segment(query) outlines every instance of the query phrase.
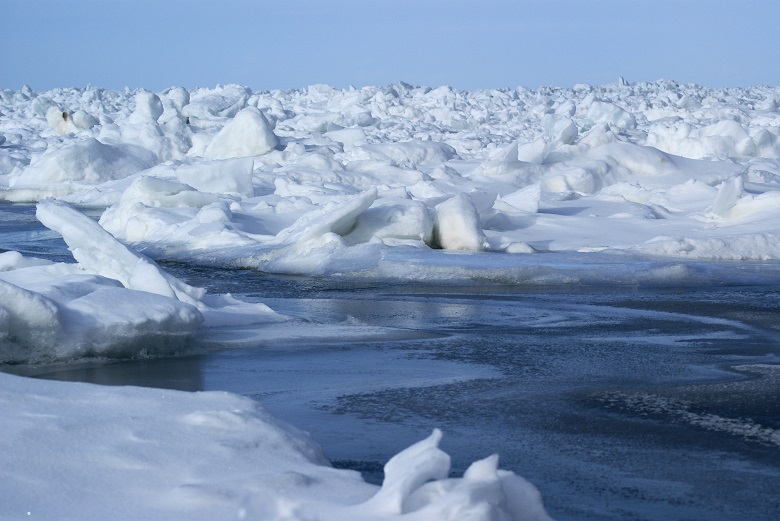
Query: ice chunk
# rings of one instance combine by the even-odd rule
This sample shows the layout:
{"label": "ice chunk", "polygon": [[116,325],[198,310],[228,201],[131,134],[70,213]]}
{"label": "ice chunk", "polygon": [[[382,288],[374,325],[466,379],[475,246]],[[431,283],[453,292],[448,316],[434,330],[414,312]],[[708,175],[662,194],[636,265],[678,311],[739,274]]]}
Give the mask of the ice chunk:
{"label": "ice chunk", "polygon": [[532,143],[520,145],[516,142],[493,151],[489,158],[476,166],[470,173],[469,178],[479,178],[484,176],[490,179],[494,178],[518,186],[523,186],[537,181],[544,171],[540,166],[545,161],[548,151],[548,145],[542,137]]}
{"label": "ice chunk", "polygon": [[485,236],[482,230],[478,213],[469,196],[464,193],[458,193],[453,197],[436,206],[436,211],[434,232],[436,241],[441,248],[449,250],[482,251],[488,247]]}
{"label": "ice chunk", "polygon": [[437,428],[428,438],[413,445],[391,458],[384,467],[385,477],[381,489],[370,502],[372,509],[389,514],[404,514],[410,511],[407,504],[412,493],[429,481],[447,479],[450,468],[450,457],[438,447],[443,434]]}
{"label": "ice chunk", "polygon": [[498,198],[494,206],[497,210],[506,211],[521,211],[525,212],[536,213],[539,209],[541,194],[541,188],[539,183],[535,183],[521,189]]}
{"label": "ice chunk", "polygon": [[[746,195],[741,197],[735,201],[733,206],[721,214],[716,214],[720,217],[727,219],[741,219],[750,218],[757,221],[770,221],[780,215],[780,192],[769,192],[756,195]],[[768,250],[765,254],[769,254]]]}
{"label": "ice chunk", "polygon": [[203,155],[208,159],[225,159],[250,156],[259,156],[268,153],[277,146],[278,140],[264,114],[255,107],[247,107],[239,112],[214,138],[206,148]]}
{"label": "ice chunk", "polygon": [[365,131],[358,127],[359,128],[348,128],[335,130],[327,132],[324,135],[334,141],[339,142],[350,148],[365,142],[366,138]]}
{"label": "ice chunk", "polygon": [[30,106],[31,111],[33,116],[42,117],[46,117],[47,113],[50,108],[55,107],[61,111],[61,110],[54,101],[51,100],[48,96],[42,95],[38,95],[31,101]]}
{"label": "ice chunk", "polygon": [[228,295],[208,296],[203,289],[190,286],[163,271],[152,261],[127,249],[92,220],[61,202],[46,199],[39,204],[37,214],[42,223],[61,233],[79,265],[45,262],[25,258],[15,252],[0,253],[0,362],[25,362],[99,355],[104,356],[127,356],[168,354],[187,348],[193,335],[205,321],[206,327],[247,325],[285,320],[264,305],[242,302]]}
{"label": "ice chunk", "polygon": [[184,106],[190,104],[190,93],[185,89],[181,87],[173,87],[165,91],[164,98],[168,100],[180,114]]}
{"label": "ice chunk", "polygon": [[3,307],[7,314],[6,322],[8,334],[16,336],[31,336],[42,335],[49,331],[54,331],[62,325],[60,306],[53,300],[42,295],[7,282],[0,280],[0,301],[4,302]]}
{"label": "ice chunk", "polygon": [[178,180],[202,192],[225,194],[237,193],[243,196],[250,197],[254,195],[254,190],[252,180],[252,173],[254,162],[252,156],[232,159],[201,162],[191,165],[185,165],[175,169],[175,175]]}
{"label": "ice chunk", "polygon": [[167,118],[162,125],[160,121],[165,110],[161,99],[155,94],[145,91],[139,91],[135,96],[135,109],[119,129],[118,136],[107,132],[103,138],[107,142],[142,150],[153,156],[153,161],[157,163],[173,159],[182,159],[191,146],[190,130],[180,118]]}
{"label": "ice chunk", "polygon": [[64,203],[51,200],[45,200],[38,204],[36,216],[47,227],[60,233],[66,242],[74,257],[86,270],[120,281],[126,288],[144,291],[176,299],[196,306],[205,294],[205,290],[190,286],[160,270],[155,264],[145,257],[130,251],[97,223]]}
{"label": "ice chunk", "polygon": [[198,123],[216,118],[232,118],[242,109],[246,106],[251,93],[249,88],[237,85],[219,86],[215,89],[199,89],[192,92],[189,97],[189,102],[182,107],[182,115],[196,121]]}
{"label": "ice chunk", "polygon": [[438,164],[457,157],[455,150],[447,144],[430,141],[414,140],[409,142],[395,143],[367,144],[360,147],[363,152],[367,153],[370,158],[387,161],[394,166],[413,168],[422,165]]}
{"label": "ice chunk", "polygon": [[160,99],[156,94],[142,90],[137,93],[135,97],[135,109],[129,120],[130,124],[145,123],[156,123],[164,111],[163,105]]}
{"label": "ice chunk", "polygon": [[366,242],[373,237],[378,237],[384,239],[404,239],[421,241],[430,244],[433,232],[433,220],[427,206],[421,202],[407,199],[383,198],[358,216],[354,230],[346,236],[347,240],[358,242]]}
{"label": "ice chunk", "polygon": [[77,110],[71,114],[70,118],[76,128],[80,130],[88,130],[99,124],[99,120],[83,110]]}
{"label": "ice chunk", "polygon": [[521,145],[517,145],[517,154],[515,158],[520,161],[538,164],[542,164],[547,156],[549,149],[547,142],[543,138],[539,138],[529,143],[525,143]]}
{"label": "ice chunk", "polygon": [[732,209],[742,195],[744,188],[744,183],[741,175],[727,180],[721,183],[716,197],[710,211],[714,214],[722,217],[726,215],[728,211]]}
{"label": "ice chunk", "polygon": [[47,265],[51,264],[51,261],[35,258],[23,256],[21,253],[14,251],[8,251],[0,253],[0,272],[8,271],[26,267]]}
{"label": "ice chunk", "polygon": [[326,205],[319,209],[305,214],[289,227],[279,232],[276,237],[276,242],[292,243],[306,241],[319,238],[327,233],[334,233],[340,235],[346,235],[355,228],[357,217],[370,207],[377,198],[377,190],[374,188],[356,196],[348,198],[345,202]]}
{"label": "ice chunk", "polygon": [[117,281],[96,275],[86,274],[73,265],[50,264],[42,266],[32,266],[0,273],[0,363],[44,362],[53,360],[78,358],[86,356],[128,356],[169,354],[184,348],[203,321],[203,316],[195,307],[177,300],[145,292],[123,288]]}
{"label": "ice chunk", "polygon": [[542,118],[541,123],[544,130],[549,140],[551,149],[557,148],[558,146],[572,144],[576,139],[578,135],[578,129],[575,123],[569,118],[561,115],[553,114],[547,114]]}
{"label": "ice chunk", "polygon": [[[219,197],[214,194],[199,191],[189,185],[174,179],[169,179],[146,175],[142,175],[135,178],[122,194],[120,200],[119,207],[133,205],[138,202],[151,207],[187,207],[198,208],[219,201]],[[194,173],[192,169],[184,168],[183,177],[187,178]],[[196,183],[210,184],[210,180],[195,178]],[[206,167],[204,171],[209,172],[210,168]],[[227,179],[225,183],[231,183]]]}
{"label": "ice chunk", "polygon": [[532,521],[549,521],[538,490],[527,481],[513,473],[498,470],[498,457],[494,455],[471,464],[461,478],[448,478],[450,467],[450,457],[439,448],[442,432],[435,428],[430,437],[415,444],[396,455],[385,466],[385,479],[379,492],[370,501],[349,510],[363,512],[366,517],[379,514],[388,518],[402,515],[404,519],[426,520],[431,519],[452,521],[465,519],[484,520],[522,519]]}
{"label": "ice chunk", "polygon": [[587,112],[586,118],[596,125],[607,123],[616,127],[628,129],[632,129],[636,128],[636,120],[634,116],[622,108],[613,103],[597,100],[592,102]]}

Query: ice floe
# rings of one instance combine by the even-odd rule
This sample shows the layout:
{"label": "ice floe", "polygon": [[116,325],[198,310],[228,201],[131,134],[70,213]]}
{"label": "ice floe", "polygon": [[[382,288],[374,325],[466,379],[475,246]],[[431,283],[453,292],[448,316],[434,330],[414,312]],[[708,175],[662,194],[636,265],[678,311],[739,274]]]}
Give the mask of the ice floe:
{"label": "ice floe", "polygon": [[77,263],[56,263],[23,256],[15,251],[0,252],[0,363],[41,362],[90,356],[116,357],[157,356],[185,351],[201,327],[215,327],[224,324],[263,324],[285,319],[263,304],[242,302],[228,295],[208,295],[205,290],[188,285],[165,272],[153,261],[128,249],[91,219],[62,202],[47,199],[38,204],[37,216],[42,223],[63,236]]}

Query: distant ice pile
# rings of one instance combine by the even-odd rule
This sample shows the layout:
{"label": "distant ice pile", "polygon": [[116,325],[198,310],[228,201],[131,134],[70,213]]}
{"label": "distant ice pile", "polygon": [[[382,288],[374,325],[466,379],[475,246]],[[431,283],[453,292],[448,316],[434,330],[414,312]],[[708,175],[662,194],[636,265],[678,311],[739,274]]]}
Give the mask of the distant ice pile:
{"label": "distant ice pile", "polygon": [[[447,277],[424,268],[449,264],[445,251],[479,252],[464,278],[483,277],[481,253],[500,254],[502,261],[490,260],[493,278],[520,282],[529,278],[518,272],[518,253],[618,253],[677,260],[763,261],[780,259],[780,240],[774,223],[780,212],[780,88],[715,89],[661,82],[531,90],[517,89],[464,92],[445,87],[430,89],[403,84],[342,90],[320,85],[298,90],[257,92],[235,85],[189,91],[175,87],[159,93],[65,88],[37,94],[29,89],[0,92],[0,199],[33,202],[48,197],[106,210],[99,223],[121,242],[143,245],[149,255],[218,265],[251,267],[268,272],[418,278]],[[541,256],[536,265],[555,265],[557,257]],[[416,258],[414,270],[401,267],[409,257]]]}

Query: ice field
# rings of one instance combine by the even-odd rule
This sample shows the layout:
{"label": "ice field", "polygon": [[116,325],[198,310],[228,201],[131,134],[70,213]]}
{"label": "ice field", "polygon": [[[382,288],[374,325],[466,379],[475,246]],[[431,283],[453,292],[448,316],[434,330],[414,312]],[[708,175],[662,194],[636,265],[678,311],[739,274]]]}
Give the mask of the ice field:
{"label": "ice field", "polygon": [[[176,87],[159,94],[103,91],[99,89],[3,92],[1,133],[5,142],[0,171],[3,200],[30,202],[52,197],[83,206],[108,208],[99,222],[117,238],[167,258],[198,259],[205,264],[250,266],[267,272],[317,274],[376,272],[381,275],[418,278],[425,274],[397,273],[380,261],[387,250],[436,249],[501,253],[562,252],[618,252],[712,260],[765,260],[779,257],[771,220],[777,208],[778,92],[772,89],[718,90],[661,82],[653,84],[590,86],[560,89],[460,92],[443,87],[434,90],[406,85],[339,91],[320,85],[297,91],[256,93],[235,85],[189,92]],[[503,272],[522,282],[509,259]]]}
{"label": "ice field", "polygon": [[[772,286],[780,274],[780,88],[715,89],[664,81],[632,84],[622,81],[605,86],[471,91],[396,85],[338,90],[321,84],[298,90],[254,92],[237,84],[197,90],[111,91],[98,88],[0,91],[0,222],[12,235],[16,203],[37,205],[38,221],[66,243],[73,259],[50,259],[0,243],[0,364],[27,365],[89,359],[146,358],[183,354],[201,337],[219,338],[227,346],[252,342],[244,335],[317,335],[311,326],[264,303],[206,291],[170,274],[158,260],[216,269],[246,268],[268,274],[430,286],[635,287]],[[2,518],[70,518],[167,519],[175,512],[189,519],[547,519],[537,488],[489,457],[475,462],[462,476],[450,477],[449,456],[439,448],[439,431],[389,460],[381,488],[365,483],[356,472],[329,467],[314,441],[249,400],[225,393],[190,393],[45,382],[0,373],[0,411],[8,420],[0,434],[5,445],[17,448],[0,456]],[[388,330],[357,323],[325,329],[332,337],[388,334]],[[50,498],[47,511],[30,511],[37,486]],[[64,478],[71,488],[54,486]]]}

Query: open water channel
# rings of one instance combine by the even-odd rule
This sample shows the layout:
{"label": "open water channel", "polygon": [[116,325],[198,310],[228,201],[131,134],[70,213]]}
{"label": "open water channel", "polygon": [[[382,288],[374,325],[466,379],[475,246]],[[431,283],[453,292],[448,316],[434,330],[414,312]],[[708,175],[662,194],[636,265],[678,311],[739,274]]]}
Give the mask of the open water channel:
{"label": "open water channel", "polygon": [[[470,462],[498,452],[502,467],[517,472],[539,487],[550,515],[559,520],[643,519],[780,520],[780,287],[752,286],[677,288],[609,287],[433,286],[274,276],[243,270],[219,270],[166,262],[163,268],[192,284],[268,304],[278,312],[296,317],[286,335],[246,335],[244,340],[220,347],[219,334],[205,337],[196,353],[173,358],[115,361],[81,361],[53,365],[0,367],[4,370],[34,377],[191,390],[226,390],[255,398],[277,417],[311,433],[335,465],[360,470],[369,481],[380,482],[382,464],[395,453],[440,427],[444,432],[442,448],[453,456],[453,473],[460,474]],[[69,257],[62,243],[35,223],[31,210],[18,206],[19,220],[0,222],[0,247],[62,260]]]}

